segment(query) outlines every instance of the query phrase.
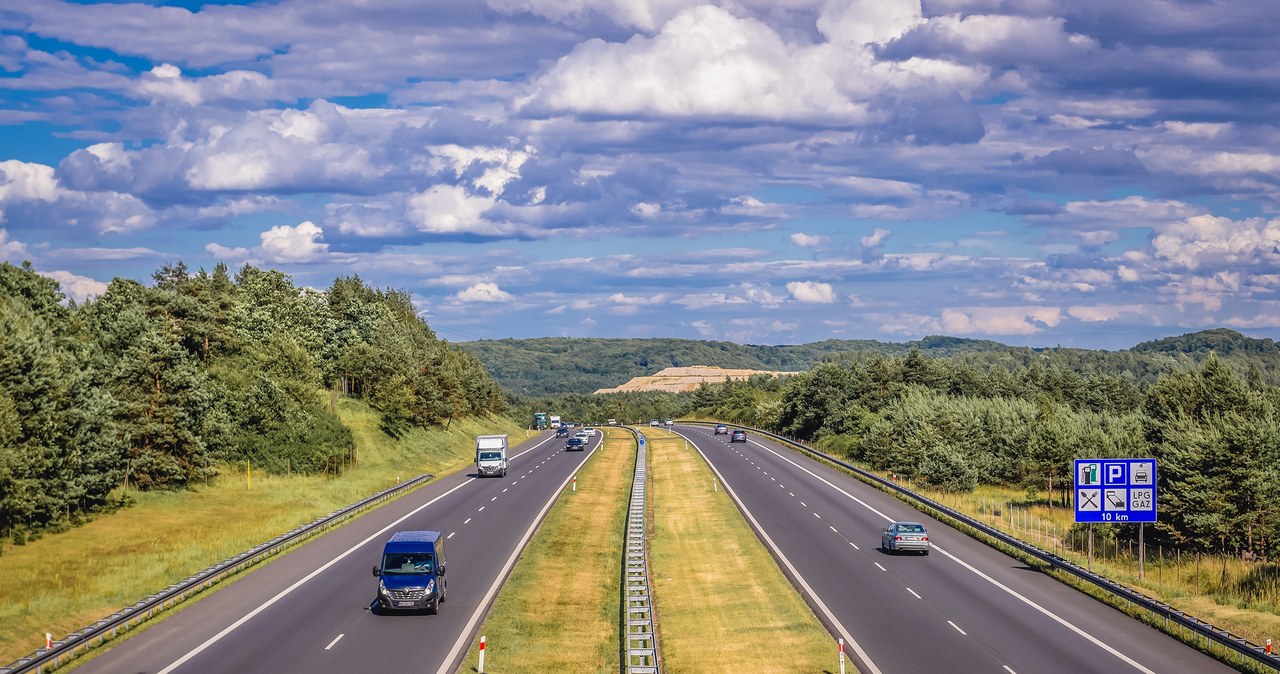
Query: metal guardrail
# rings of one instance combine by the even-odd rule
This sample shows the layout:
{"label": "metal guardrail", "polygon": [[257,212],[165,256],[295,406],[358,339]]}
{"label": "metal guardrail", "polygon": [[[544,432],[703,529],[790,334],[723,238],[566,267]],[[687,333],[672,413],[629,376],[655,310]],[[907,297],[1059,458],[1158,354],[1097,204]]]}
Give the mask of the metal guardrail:
{"label": "metal guardrail", "polygon": [[[1170,623],[1199,637],[1206,642],[1212,642],[1237,655],[1237,664],[1243,664],[1245,659],[1280,672],[1280,654],[1268,654],[1263,647],[1138,592],[1115,581],[1094,573],[1066,559],[1037,547],[893,482],[791,439],[771,432],[752,428],[753,433],[768,437],[850,471],[863,479],[918,503],[1061,571],[1065,572],[1097,588],[1144,610],[1163,621],[1164,630],[1172,635]],[[708,425],[715,422],[679,421],[688,425]],[[1185,635],[1178,635],[1185,641]]]}
{"label": "metal guardrail", "polygon": [[434,475],[424,474],[321,517],[200,572],[89,626],[53,642],[50,648],[42,648],[0,669],[0,674],[16,674],[41,673],[63,666],[106,641],[147,621],[155,615],[220,582],[324,530],[366,508],[396,496],[431,479]]}
{"label": "metal guardrail", "polygon": [[645,436],[634,428],[629,428],[637,439],[637,454],[627,521],[623,578],[624,599],[622,620],[625,627],[622,651],[624,674],[659,674],[659,657],[648,569],[647,544],[646,492],[647,488],[647,449]]}

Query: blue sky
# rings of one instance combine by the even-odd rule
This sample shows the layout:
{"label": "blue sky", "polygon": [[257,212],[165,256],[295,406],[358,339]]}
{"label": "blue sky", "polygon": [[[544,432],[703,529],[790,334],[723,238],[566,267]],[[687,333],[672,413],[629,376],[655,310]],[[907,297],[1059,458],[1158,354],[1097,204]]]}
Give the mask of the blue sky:
{"label": "blue sky", "polygon": [[145,280],[164,263],[275,267],[320,290],[337,276],[357,274],[375,286],[408,290],[430,326],[449,340],[539,336],[676,337],[785,345],[833,338],[902,341],[938,334],[998,340],[1007,344],[1119,349],[1150,339],[1224,326],[1258,337],[1280,337],[1280,9],[1267,2],[1128,0],[747,0],[705,4],[675,0],[368,0],[311,0],[247,3],[68,3],[49,0],[0,6],[0,259],[30,262],[78,301],[101,293],[115,276]]}

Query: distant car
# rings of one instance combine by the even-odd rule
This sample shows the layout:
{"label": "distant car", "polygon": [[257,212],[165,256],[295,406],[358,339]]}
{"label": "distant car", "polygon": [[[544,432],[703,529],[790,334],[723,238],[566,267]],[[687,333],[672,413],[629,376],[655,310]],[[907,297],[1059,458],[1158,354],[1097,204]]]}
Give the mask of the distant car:
{"label": "distant car", "polygon": [[570,433],[570,429],[566,426],[562,426],[556,429],[556,437],[561,439],[561,437],[565,438],[569,437]]}
{"label": "distant car", "polygon": [[674,425],[674,421],[672,419],[668,418],[664,422],[667,427],[670,427]]}
{"label": "distant car", "polygon": [[730,436],[729,442],[747,442],[747,436],[745,430],[737,429],[732,432]]}
{"label": "distant car", "polygon": [[593,427],[584,427],[582,432],[586,434],[589,437],[593,437],[597,434],[597,430]]}
{"label": "distant car", "polygon": [[611,418],[607,420],[607,424],[611,426],[616,426],[618,423],[616,419]]}
{"label": "distant car", "polygon": [[576,435],[570,438],[566,441],[565,450],[568,451],[581,451],[585,450],[586,444],[586,439]]}
{"label": "distant car", "polygon": [[930,545],[926,529],[922,524],[915,522],[895,522],[882,530],[882,547],[886,552],[895,554],[900,551],[918,551],[925,555],[929,555]]}
{"label": "distant car", "polygon": [[719,424],[715,426],[714,433],[716,435],[724,434],[728,434],[729,432],[727,425],[723,424]]}
{"label": "distant car", "polygon": [[660,423],[658,419],[650,419],[652,420],[648,424],[652,427],[656,427],[660,426]]}
{"label": "distant car", "polygon": [[582,439],[585,444],[591,436],[584,431],[579,431],[574,433],[573,437]]}

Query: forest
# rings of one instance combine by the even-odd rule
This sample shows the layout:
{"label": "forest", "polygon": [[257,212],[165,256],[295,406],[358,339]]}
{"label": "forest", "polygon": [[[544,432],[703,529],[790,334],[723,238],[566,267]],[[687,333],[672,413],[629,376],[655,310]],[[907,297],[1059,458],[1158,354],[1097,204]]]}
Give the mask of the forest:
{"label": "forest", "polygon": [[1228,329],[1215,329],[1138,344],[1130,349],[1111,351],[1059,347],[1043,348],[1011,347],[998,342],[936,335],[901,343],[866,340],[831,340],[795,345],[745,345],[726,342],[663,338],[645,339],[566,338],[560,337],[466,341],[457,345],[480,359],[505,391],[518,397],[591,392],[619,385],[636,376],[651,375],[666,367],[696,365],[778,371],[806,371],[823,362],[840,362],[872,354],[903,357],[913,350],[931,358],[957,358],[984,369],[998,365],[1010,370],[1033,363],[1085,372],[1111,373],[1137,383],[1153,383],[1159,375],[1181,370],[1201,362],[1211,352],[1242,372],[1253,368],[1264,381],[1280,386],[1280,348],[1271,339],[1253,339]]}
{"label": "forest", "polygon": [[[522,416],[537,408],[589,422],[612,418],[641,423],[650,418],[704,418],[739,423],[812,443],[832,454],[949,491],[966,492],[986,483],[1048,494],[1049,502],[1070,508],[1073,458],[1155,457],[1158,463],[1159,521],[1146,540],[1195,551],[1235,553],[1247,550],[1270,558],[1280,554],[1280,393],[1263,375],[1275,349],[1269,341],[1241,342],[1235,332],[1214,330],[1146,345],[1115,362],[1128,365],[1112,373],[1081,367],[1078,355],[1050,352],[1018,362],[996,351],[933,359],[914,348],[902,356],[849,353],[782,380],[766,376],[701,386],[692,392],[552,396],[519,400],[510,413]],[[1225,340],[1241,349],[1225,348],[1226,357],[1203,345]]]}
{"label": "forest", "polygon": [[152,285],[116,278],[101,296],[79,305],[68,301],[54,281],[36,273],[29,265],[0,264],[0,535],[18,545],[33,533],[62,530],[95,513],[124,505],[129,489],[181,489],[212,478],[232,463],[275,473],[339,474],[357,460],[351,433],[333,413],[332,402],[339,394],[363,397],[380,413],[383,427],[394,436],[414,426],[447,426],[454,419],[503,411],[504,394],[476,358],[438,338],[416,312],[407,293],[371,288],[357,276],[339,277],[323,292],[297,286],[283,273],[246,265],[232,276],[225,265],[193,272],[180,262],[155,271]]}

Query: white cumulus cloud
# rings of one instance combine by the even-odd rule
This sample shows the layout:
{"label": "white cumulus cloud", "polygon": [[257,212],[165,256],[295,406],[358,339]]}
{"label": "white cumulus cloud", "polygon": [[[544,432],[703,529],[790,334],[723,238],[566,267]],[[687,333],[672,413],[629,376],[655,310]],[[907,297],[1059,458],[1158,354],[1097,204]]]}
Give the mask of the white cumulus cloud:
{"label": "white cumulus cloud", "polygon": [[456,293],[455,298],[462,302],[479,302],[490,303],[509,302],[513,300],[513,296],[499,288],[494,282],[481,282]]}
{"label": "white cumulus cloud", "polygon": [[836,302],[836,295],[831,285],[826,283],[806,281],[802,282],[790,282],[786,284],[787,290],[796,301],[803,303],[811,303],[828,304]]}

